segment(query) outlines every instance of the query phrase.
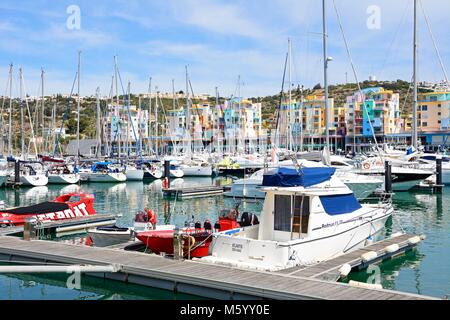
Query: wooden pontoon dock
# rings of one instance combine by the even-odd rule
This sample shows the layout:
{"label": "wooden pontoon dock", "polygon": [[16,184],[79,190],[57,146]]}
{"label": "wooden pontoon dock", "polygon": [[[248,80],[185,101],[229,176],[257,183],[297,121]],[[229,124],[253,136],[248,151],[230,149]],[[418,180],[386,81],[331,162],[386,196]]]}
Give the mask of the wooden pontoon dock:
{"label": "wooden pontoon dock", "polygon": [[[40,240],[26,241],[16,237],[0,236],[0,260],[15,263],[25,262],[27,263],[81,265],[107,265],[116,264],[121,266],[121,272],[113,273],[87,274],[94,276],[136,284],[217,299],[323,299],[378,300],[423,300],[435,298],[414,294],[381,289],[355,287],[348,284],[336,282],[336,273],[343,264],[350,264],[352,268],[365,267],[360,255],[371,250],[380,254],[378,260],[385,259],[411,249],[416,245],[410,239],[417,238],[412,235],[404,235],[385,240],[354,252],[342,255],[338,258],[309,267],[286,270],[282,272],[268,272],[240,269],[197,261],[175,260],[151,254],[123,250],[123,247],[109,248],[98,248]],[[397,250],[385,250],[395,245]]]}

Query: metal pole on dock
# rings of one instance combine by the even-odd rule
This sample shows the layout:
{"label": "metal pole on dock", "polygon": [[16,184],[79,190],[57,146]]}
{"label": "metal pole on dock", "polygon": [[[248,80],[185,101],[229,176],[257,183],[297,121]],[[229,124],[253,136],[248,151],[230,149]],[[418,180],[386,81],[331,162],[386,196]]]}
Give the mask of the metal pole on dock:
{"label": "metal pole on dock", "polygon": [[15,162],[15,176],[14,174],[15,179],[14,182],[17,184],[21,183],[20,182],[20,162],[21,161],[17,160]]}
{"label": "metal pole on dock", "polygon": [[388,193],[392,193],[392,167],[390,162],[389,161],[385,161],[385,192]]}
{"label": "metal pole on dock", "polygon": [[0,266],[0,274],[13,273],[71,273],[77,271],[83,273],[115,273],[121,271],[122,267],[119,265],[93,266],[80,265],[74,266],[57,266],[39,265],[34,266]]}
{"label": "metal pole on dock", "polygon": [[170,188],[170,161],[168,160],[167,159],[164,163],[164,176],[167,181],[167,188]]}
{"label": "metal pole on dock", "polygon": [[439,191],[443,190],[442,189],[443,184],[442,171],[442,157],[438,156],[436,158],[436,189]]}

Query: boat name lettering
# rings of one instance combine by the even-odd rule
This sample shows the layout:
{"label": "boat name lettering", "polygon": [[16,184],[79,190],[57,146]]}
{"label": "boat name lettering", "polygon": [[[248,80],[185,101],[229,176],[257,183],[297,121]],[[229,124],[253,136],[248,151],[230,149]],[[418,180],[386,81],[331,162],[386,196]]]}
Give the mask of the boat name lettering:
{"label": "boat name lettering", "polygon": [[332,223],[328,223],[322,224],[322,228],[327,228],[335,226],[337,226],[343,223],[343,220],[338,220],[340,221],[336,221]]}
{"label": "boat name lettering", "polygon": [[[86,204],[82,203],[70,209],[67,209],[63,211],[53,212],[45,214],[43,214],[35,216],[37,218],[42,221],[55,220],[69,219],[77,217],[89,216],[89,214],[86,209]],[[5,215],[2,216],[5,217]]]}
{"label": "boat name lettering", "polygon": [[232,246],[232,251],[235,252],[242,252],[243,246],[242,244],[237,244],[233,243]]}

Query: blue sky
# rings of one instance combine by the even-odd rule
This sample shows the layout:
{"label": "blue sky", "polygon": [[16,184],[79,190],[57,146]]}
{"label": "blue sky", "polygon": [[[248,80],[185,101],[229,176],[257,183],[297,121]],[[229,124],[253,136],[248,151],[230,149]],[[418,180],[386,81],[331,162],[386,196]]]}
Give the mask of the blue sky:
{"label": "blue sky", "polygon": [[[78,50],[82,50],[82,94],[94,94],[96,87],[100,87],[103,95],[109,93],[113,68],[113,56],[117,54],[123,81],[131,81],[132,92],[147,92],[149,76],[161,91],[171,91],[171,79],[175,79],[177,91],[184,89],[184,66],[189,65],[193,88],[196,93],[213,93],[216,85],[224,97],[234,94],[238,75],[242,77],[243,85],[241,91],[243,96],[260,96],[279,93],[288,36],[293,40],[293,82],[309,87],[323,81],[321,30],[322,26],[321,1],[315,0],[128,0],[67,1],[63,0],[2,0],[0,4],[0,94],[4,94],[9,62],[24,68],[27,92],[33,96],[38,92],[40,68],[46,69],[46,93],[69,93],[75,73]],[[370,74],[380,79],[410,79],[412,74],[412,0],[335,0],[341,16],[359,78],[366,80]],[[329,55],[333,57],[329,72],[330,83],[343,83],[347,71],[349,80],[354,80],[337,21],[332,0],[327,0],[329,35]],[[450,44],[448,40],[450,1],[438,0],[422,0],[445,65],[450,63]],[[431,42],[420,6],[420,28],[419,79],[429,81],[438,81],[444,78]],[[69,30],[65,24],[70,15],[65,11],[71,5],[79,5],[81,12],[81,30]],[[369,29],[366,24],[370,16],[366,11],[371,4],[380,7],[380,29]]]}

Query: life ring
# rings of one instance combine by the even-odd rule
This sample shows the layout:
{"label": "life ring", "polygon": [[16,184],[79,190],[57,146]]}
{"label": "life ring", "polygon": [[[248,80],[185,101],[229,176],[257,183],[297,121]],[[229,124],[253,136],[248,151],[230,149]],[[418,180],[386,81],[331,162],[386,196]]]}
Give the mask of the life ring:
{"label": "life ring", "polygon": [[370,167],[370,163],[364,163],[363,168],[367,170],[370,169],[371,165]]}
{"label": "life ring", "polygon": [[153,225],[155,225],[157,221],[156,214],[152,209],[149,209],[145,212],[147,213],[148,221]]}
{"label": "life ring", "polygon": [[377,165],[375,166],[382,166],[382,162],[379,160],[377,160],[375,164]]}

